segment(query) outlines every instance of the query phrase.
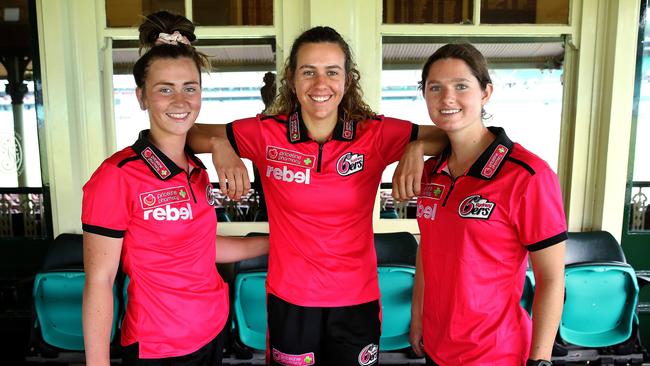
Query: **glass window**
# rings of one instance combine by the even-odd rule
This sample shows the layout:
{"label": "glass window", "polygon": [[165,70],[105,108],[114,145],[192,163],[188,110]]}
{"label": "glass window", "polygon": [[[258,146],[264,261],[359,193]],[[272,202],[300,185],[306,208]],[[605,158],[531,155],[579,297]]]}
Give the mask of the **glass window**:
{"label": "glass window", "polygon": [[420,24],[424,23],[445,24],[472,24],[473,0],[383,0],[383,23],[388,24]]}
{"label": "glass window", "polygon": [[[510,138],[547,161],[553,170],[557,172],[563,94],[562,75],[563,71],[561,65],[557,63],[557,52],[562,52],[561,43],[555,43],[555,47],[545,46],[553,50],[548,55],[554,62],[541,62],[542,58],[531,57],[527,59],[522,56],[527,48],[538,49],[540,45],[516,44],[499,45],[495,44],[474,44],[488,59],[494,91],[485,109],[492,117],[484,122],[486,126],[496,126],[503,127]],[[403,44],[399,47],[385,45],[384,54],[384,69],[382,73],[382,92],[380,112],[385,115],[405,119],[421,125],[432,125],[421,91],[417,88],[421,76],[421,65],[405,64],[402,69],[395,63],[395,59],[413,60],[415,55],[424,53],[425,45]],[[381,200],[382,216],[389,217],[393,209],[397,210],[398,218],[415,218],[415,200],[395,206],[390,195],[392,176],[397,162],[387,167],[382,176]],[[429,49],[426,56],[420,55],[422,64],[440,45],[428,44]],[[399,55],[393,53],[393,49],[400,49]],[[508,60],[507,64],[501,60]]]}
{"label": "glass window", "polygon": [[185,9],[184,0],[106,0],[106,21],[107,27],[137,27],[142,21],[142,16],[146,15],[158,10],[167,10],[174,13],[185,15]]}
{"label": "glass window", "polygon": [[569,4],[569,0],[481,0],[480,18],[482,23],[495,24],[517,24],[521,23],[538,24],[568,24]]}
{"label": "glass window", "polygon": [[198,25],[205,26],[249,25],[273,25],[273,0],[193,0],[192,4],[193,14],[193,19]]}

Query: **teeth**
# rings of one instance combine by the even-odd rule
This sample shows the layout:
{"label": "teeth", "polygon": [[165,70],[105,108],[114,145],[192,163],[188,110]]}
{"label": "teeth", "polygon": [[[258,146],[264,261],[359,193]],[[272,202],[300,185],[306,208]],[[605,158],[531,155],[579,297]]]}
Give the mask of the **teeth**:
{"label": "teeth", "polygon": [[331,97],[331,95],[327,96],[310,96],[311,99],[317,102],[324,102],[330,99]]}
{"label": "teeth", "polygon": [[168,113],[169,116],[176,119],[181,119],[185,118],[190,114],[188,113]]}
{"label": "teeth", "polygon": [[439,111],[441,112],[439,113],[444,114],[452,114],[460,112],[460,109],[444,109]]}

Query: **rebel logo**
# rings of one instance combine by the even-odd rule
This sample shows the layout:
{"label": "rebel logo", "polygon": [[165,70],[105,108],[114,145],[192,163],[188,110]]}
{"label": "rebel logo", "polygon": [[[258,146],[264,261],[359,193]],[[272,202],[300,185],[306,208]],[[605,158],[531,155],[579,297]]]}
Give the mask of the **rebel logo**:
{"label": "rebel logo", "polygon": [[461,201],[458,210],[459,215],[464,218],[488,219],[496,205],[494,202],[491,202],[484,198],[479,195],[473,195],[468,197]]}
{"label": "rebel logo", "polygon": [[437,203],[432,206],[423,204],[424,203],[418,202],[417,204],[416,217],[431,220],[435,220],[437,209]]}
{"label": "rebel logo", "polygon": [[288,164],[300,167],[313,169],[315,164],[315,156],[301,153],[296,151],[285,149],[279,147],[271,146],[267,146],[266,151],[266,157],[268,161],[272,161],[280,163]]}
{"label": "rebel logo", "polygon": [[190,203],[186,203],[185,206],[177,207],[172,207],[171,205],[167,205],[163,208],[164,207],[158,207],[144,211],[144,220],[166,221],[193,220],[193,215]]}
{"label": "rebel logo", "polygon": [[348,152],[340,157],[337,162],[336,167],[338,174],[342,176],[347,176],[363,170],[364,164],[364,155],[355,153]]}
{"label": "rebel logo", "polygon": [[187,190],[183,185],[175,187],[141,193],[139,196],[142,210],[160,206],[167,204],[189,201],[189,195]]}
{"label": "rebel logo", "polygon": [[481,175],[486,178],[490,178],[494,175],[500,164],[507,154],[509,150],[508,148],[500,144],[499,144],[492,154],[488,161],[481,171]]}
{"label": "rebel logo", "polygon": [[285,182],[289,183],[310,184],[310,169],[306,169],[305,171],[296,171],[289,169],[286,165],[281,168],[277,168],[272,166],[267,166],[266,173],[266,177]]}

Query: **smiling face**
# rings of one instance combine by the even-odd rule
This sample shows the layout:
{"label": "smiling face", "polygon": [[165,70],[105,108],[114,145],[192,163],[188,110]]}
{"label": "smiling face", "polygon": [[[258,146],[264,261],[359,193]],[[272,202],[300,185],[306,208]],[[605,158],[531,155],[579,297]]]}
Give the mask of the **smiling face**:
{"label": "smiling face", "polygon": [[294,72],[293,83],[297,99],[301,107],[302,116],[306,123],[321,123],[332,124],[336,123],[338,116],[338,107],[345,92],[346,79],[345,68],[345,55],[337,44],[326,42],[322,43],[306,43],[299,48],[297,55],[297,64]]}
{"label": "smiling face", "polygon": [[136,94],[142,108],[148,111],[152,132],[175,135],[185,135],[196,119],[199,113],[201,105],[201,98],[200,75],[195,63],[191,58],[183,57],[179,58],[163,58],[154,60],[149,66],[144,88],[136,88]]}
{"label": "smiling face", "polygon": [[483,91],[478,80],[464,61],[454,58],[446,58],[438,60],[431,64],[424,88],[424,95],[431,120],[440,128],[448,133],[452,133],[464,130],[469,127],[482,126],[482,108],[488,101],[492,92],[492,84],[488,84]]}

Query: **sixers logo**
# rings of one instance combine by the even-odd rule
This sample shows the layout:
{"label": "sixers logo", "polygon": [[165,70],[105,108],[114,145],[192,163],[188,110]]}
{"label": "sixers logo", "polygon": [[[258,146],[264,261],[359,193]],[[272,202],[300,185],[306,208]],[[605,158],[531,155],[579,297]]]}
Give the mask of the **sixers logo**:
{"label": "sixers logo", "polygon": [[459,215],[464,218],[488,219],[496,205],[494,202],[491,202],[484,198],[479,195],[473,195],[464,199],[460,204],[458,210]]}
{"label": "sixers logo", "polygon": [[342,176],[347,176],[363,170],[364,162],[364,155],[355,153],[348,152],[340,157],[337,162],[336,167],[338,174]]}
{"label": "sixers logo", "polygon": [[358,356],[358,362],[360,366],[367,366],[376,363],[378,358],[378,351],[379,349],[378,345],[371,343],[364,347],[361,351]]}

